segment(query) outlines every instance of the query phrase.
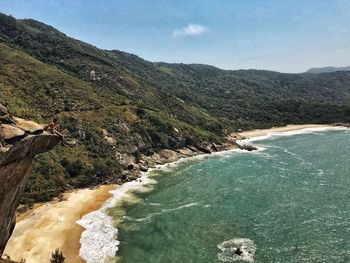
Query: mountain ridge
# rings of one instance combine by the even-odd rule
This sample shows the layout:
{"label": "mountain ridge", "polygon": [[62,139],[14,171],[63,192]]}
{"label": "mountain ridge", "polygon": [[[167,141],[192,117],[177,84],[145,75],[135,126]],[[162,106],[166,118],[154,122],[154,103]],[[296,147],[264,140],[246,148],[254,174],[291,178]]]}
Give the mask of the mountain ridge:
{"label": "mountain ridge", "polygon": [[53,27],[31,19],[19,20],[0,13],[0,97],[7,102],[11,111],[18,116],[48,123],[53,116],[58,116],[69,147],[55,149],[51,152],[40,156],[22,200],[24,204],[49,200],[68,189],[112,182],[119,183],[134,179],[139,169],[131,167],[140,167],[158,153],[169,149],[175,151],[184,148],[210,151],[210,147],[218,148],[227,142],[225,136],[239,129],[265,128],[290,124],[350,122],[350,72],[340,72],[320,74],[290,74],[261,70],[222,70],[211,65],[156,62],[149,62],[133,54],[116,50],[103,50],[67,36]]}
{"label": "mountain ridge", "polygon": [[312,68],[305,72],[308,73],[318,74],[323,73],[328,73],[340,71],[350,71],[350,66],[344,67],[340,67],[328,66],[330,67],[326,67]]}

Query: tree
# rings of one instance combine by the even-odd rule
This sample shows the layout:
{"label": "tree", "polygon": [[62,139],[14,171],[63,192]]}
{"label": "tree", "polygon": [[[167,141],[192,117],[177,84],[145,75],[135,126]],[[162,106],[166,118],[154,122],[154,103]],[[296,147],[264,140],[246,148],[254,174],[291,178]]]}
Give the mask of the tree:
{"label": "tree", "polygon": [[65,257],[64,257],[62,252],[58,249],[56,249],[55,252],[52,253],[52,256],[50,262],[53,263],[64,263],[65,261]]}

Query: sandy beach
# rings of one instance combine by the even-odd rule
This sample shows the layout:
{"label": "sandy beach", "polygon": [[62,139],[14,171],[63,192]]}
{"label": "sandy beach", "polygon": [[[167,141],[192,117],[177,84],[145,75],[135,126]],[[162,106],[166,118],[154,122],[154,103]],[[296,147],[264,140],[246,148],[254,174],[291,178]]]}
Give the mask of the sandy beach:
{"label": "sandy beach", "polygon": [[264,136],[270,133],[279,132],[286,132],[295,131],[303,129],[312,128],[316,128],[331,127],[333,127],[329,125],[309,124],[305,124],[303,125],[289,125],[281,127],[275,127],[267,129],[258,129],[254,130],[246,131],[239,133],[239,135],[249,138]]}
{"label": "sandy beach", "polygon": [[37,205],[32,209],[24,214],[20,215],[17,219],[17,223],[14,232],[5,249],[5,254],[9,255],[12,260],[20,261],[22,259],[26,259],[26,263],[30,263],[49,262],[52,252],[57,248],[62,250],[67,262],[72,263],[85,262],[79,257],[80,241],[81,234],[85,229],[75,222],[86,214],[100,208],[105,201],[111,196],[110,190],[116,189],[117,185],[109,185],[107,186],[102,186],[93,190],[87,189],[76,190],[65,194],[65,200],[60,202],[56,201]]}
{"label": "sandy beach", "polygon": [[[17,218],[17,224],[13,234],[4,252],[14,260],[26,259],[26,263],[49,262],[52,253],[56,248],[60,248],[66,258],[66,262],[72,263],[85,262],[79,257],[80,243],[80,238],[84,228],[75,223],[85,215],[100,208],[107,199],[112,196],[109,191],[114,189],[118,186],[112,185],[107,186],[102,186],[93,190],[87,189],[76,190],[70,193],[65,193],[65,200],[60,202],[56,201],[35,205],[33,209],[21,215]],[[328,125],[321,125],[309,124],[307,125],[291,125],[267,129],[260,129],[242,132],[238,134],[250,138],[260,136],[264,136],[270,133],[279,132],[287,132],[310,128],[316,128],[331,127]]]}

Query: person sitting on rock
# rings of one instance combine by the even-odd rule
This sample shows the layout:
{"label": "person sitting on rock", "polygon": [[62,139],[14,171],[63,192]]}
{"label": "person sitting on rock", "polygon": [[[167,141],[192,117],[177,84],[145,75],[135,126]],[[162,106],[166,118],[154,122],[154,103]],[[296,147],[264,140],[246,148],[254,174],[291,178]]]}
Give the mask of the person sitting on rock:
{"label": "person sitting on rock", "polygon": [[51,123],[44,127],[44,130],[48,131],[52,134],[59,136],[61,140],[62,146],[64,146],[65,145],[64,140],[64,135],[61,133],[59,131],[60,126],[58,122],[58,118],[54,117]]}

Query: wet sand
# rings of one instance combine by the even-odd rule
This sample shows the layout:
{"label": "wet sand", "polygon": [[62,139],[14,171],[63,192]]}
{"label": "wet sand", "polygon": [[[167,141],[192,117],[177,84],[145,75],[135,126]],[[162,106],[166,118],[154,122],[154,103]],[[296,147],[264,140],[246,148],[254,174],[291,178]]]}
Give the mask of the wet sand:
{"label": "wet sand", "polygon": [[102,186],[92,190],[88,189],[75,190],[65,194],[65,200],[60,202],[58,201],[35,205],[34,208],[18,217],[16,226],[12,236],[7,245],[4,253],[10,256],[12,260],[20,261],[22,259],[26,259],[26,263],[31,263],[50,262],[51,254],[57,247],[61,250],[66,258],[66,262],[73,263],[78,263],[85,262],[79,257],[80,243],[80,236],[85,229],[75,222],[86,214],[100,208],[107,199],[112,196],[108,191],[116,189],[117,185]]}

